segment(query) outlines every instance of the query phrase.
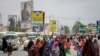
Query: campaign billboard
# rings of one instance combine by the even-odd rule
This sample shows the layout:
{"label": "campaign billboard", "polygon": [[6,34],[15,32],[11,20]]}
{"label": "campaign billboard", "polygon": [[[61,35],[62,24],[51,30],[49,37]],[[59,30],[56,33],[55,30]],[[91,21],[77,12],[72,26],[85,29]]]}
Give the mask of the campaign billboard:
{"label": "campaign billboard", "polygon": [[33,32],[42,32],[44,27],[44,18],[45,20],[44,12],[42,11],[34,11],[33,10],[32,15],[33,27],[32,25]]}
{"label": "campaign billboard", "polygon": [[50,32],[56,32],[56,20],[50,20]]}

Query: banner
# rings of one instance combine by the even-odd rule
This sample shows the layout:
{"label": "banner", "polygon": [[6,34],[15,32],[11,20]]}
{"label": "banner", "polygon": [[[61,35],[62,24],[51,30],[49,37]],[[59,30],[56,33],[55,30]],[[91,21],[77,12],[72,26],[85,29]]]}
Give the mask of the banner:
{"label": "banner", "polygon": [[31,21],[31,14],[33,7],[33,1],[27,1],[25,2],[21,2],[21,19],[22,23],[24,21]]}
{"label": "banner", "polygon": [[42,32],[43,30],[43,22],[42,22],[36,21],[38,22],[33,22],[33,31],[36,32]]}
{"label": "banner", "polygon": [[42,11],[33,11],[32,14],[32,20],[35,21],[44,21],[44,12]]}
{"label": "banner", "polygon": [[81,25],[79,29],[79,32],[84,33],[85,33],[87,29],[85,25]]}
{"label": "banner", "polygon": [[29,22],[21,22],[21,29],[30,29],[31,27],[31,23]]}
{"label": "banner", "polygon": [[42,11],[34,11],[33,10],[32,15],[33,27],[32,25],[33,32],[42,32],[44,27],[44,12]]}
{"label": "banner", "polygon": [[95,23],[97,23],[97,27],[96,27],[98,32],[100,32],[100,20],[99,20]]}
{"label": "banner", "polygon": [[56,20],[50,20],[50,31],[52,32],[56,32]]}

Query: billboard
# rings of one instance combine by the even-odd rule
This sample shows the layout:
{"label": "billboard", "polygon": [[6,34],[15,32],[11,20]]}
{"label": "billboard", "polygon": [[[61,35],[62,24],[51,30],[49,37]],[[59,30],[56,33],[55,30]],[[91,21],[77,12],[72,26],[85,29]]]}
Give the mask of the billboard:
{"label": "billboard", "polygon": [[100,20],[99,20],[95,23],[97,23],[97,31],[100,32]]}
{"label": "billboard", "polygon": [[100,20],[97,21],[97,26],[100,26]]}
{"label": "billboard", "polygon": [[44,12],[42,11],[33,11],[32,14],[32,20],[35,21],[44,21]]}
{"label": "billboard", "polygon": [[56,20],[50,20],[50,32],[56,32]]}
{"label": "billboard", "polygon": [[31,1],[27,1],[25,2],[21,2],[21,21],[31,21],[31,14],[33,7],[33,2]]}
{"label": "billboard", "polygon": [[17,15],[8,15],[8,19],[9,25],[15,27],[17,19]]}
{"label": "billboard", "polygon": [[42,32],[43,30],[43,22],[33,22],[33,27],[32,28],[34,32]]}
{"label": "billboard", "polygon": [[33,11],[32,14],[32,18],[33,24],[32,28],[34,32],[42,32],[44,27],[44,12],[42,11]]}
{"label": "billboard", "polygon": [[17,20],[17,15],[8,15],[8,21],[9,31],[15,31],[16,24]]}

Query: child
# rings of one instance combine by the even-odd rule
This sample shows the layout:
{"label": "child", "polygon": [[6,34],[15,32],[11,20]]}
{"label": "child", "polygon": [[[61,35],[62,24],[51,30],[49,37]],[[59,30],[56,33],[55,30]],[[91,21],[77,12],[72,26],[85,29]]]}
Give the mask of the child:
{"label": "child", "polygon": [[13,47],[12,47],[11,43],[9,43],[7,48],[8,56],[12,56]]}

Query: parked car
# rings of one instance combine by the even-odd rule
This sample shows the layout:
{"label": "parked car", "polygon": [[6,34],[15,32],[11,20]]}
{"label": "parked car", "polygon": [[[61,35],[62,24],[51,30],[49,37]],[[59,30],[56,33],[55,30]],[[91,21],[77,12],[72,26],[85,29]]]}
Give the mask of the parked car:
{"label": "parked car", "polygon": [[18,50],[19,46],[19,39],[17,34],[15,33],[6,33],[5,32],[4,37],[6,40],[8,44],[10,42],[13,47],[14,50]]}

